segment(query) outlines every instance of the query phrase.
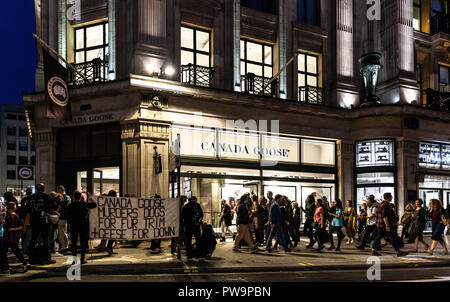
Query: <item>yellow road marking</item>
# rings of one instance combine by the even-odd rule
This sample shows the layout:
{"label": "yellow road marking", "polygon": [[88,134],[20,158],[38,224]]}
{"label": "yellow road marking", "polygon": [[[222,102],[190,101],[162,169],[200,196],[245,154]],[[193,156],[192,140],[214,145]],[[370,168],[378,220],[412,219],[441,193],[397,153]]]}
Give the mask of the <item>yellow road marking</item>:
{"label": "yellow road marking", "polygon": [[297,263],[302,266],[308,266],[306,264],[302,263]]}
{"label": "yellow road marking", "polygon": [[306,263],[311,266],[315,266],[315,264],[310,263]]}

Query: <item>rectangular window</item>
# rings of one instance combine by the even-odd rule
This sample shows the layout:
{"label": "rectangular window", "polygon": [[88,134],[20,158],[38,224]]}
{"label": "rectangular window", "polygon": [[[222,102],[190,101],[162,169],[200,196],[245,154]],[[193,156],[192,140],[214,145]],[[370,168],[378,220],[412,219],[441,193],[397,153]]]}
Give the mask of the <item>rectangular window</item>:
{"label": "rectangular window", "polygon": [[107,61],[107,56],[109,55],[108,46],[108,22],[103,22],[92,25],[80,27],[75,29],[74,41],[75,49],[75,63],[80,63],[89,62],[96,58],[99,58],[104,61]]}
{"label": "rectangular window", "polygon": [[19,159],[19,164],[22,165],[28,165],[28,158],[24,156],[20,156]]}
{"label": "rectangular window", "polygon": [[28,131],[27,128],[20,127],[19,130],[19,136],[26,137],[28,135]]}
{"label": "rectangular window", "polygon": [[16,156],[7,156],[7,164],[10,165],[16,165]]}
{"label": "rectangular window", "polygon": [[12,136],[16,136],[16,127],[8,126],[7,129],[7,135]]}
{"label": "rectangular window", "polygon": [[30,165],[35,165],[35,156],[31,156],[30,159]]}
{"label": "rectangular window", "polygon": [[12,180],[16,179],[16,171],[14,170],[8,170],[7,173],[7,179],[11,179]]}
{"label": "rectangular window", "polygon": [[379,172],[377,173],[363,173],[357,174],[357,185],[376,184],[380,184],[395,183],[394,173],[388,172]]}
{"label": "rectangular window", "polygon": [[211,32],[190,27],[185,26],[181,26],[181,66],[192,64],[196,66],[211,67],[212,64],[211,59]]}
{"label": "rectangular window", "polygon": [[319,81],[319,75],[318,56],[304,53],[300,52],[298,59],[298,86],[301,87],[307,86],[318,87]]}
{"label": "rectangular window", "polygon": [[301,139],[301,152],[302,164],[311,165],[318,165],[335,166],[335,143],[333,142],[321,141],[305,139]]}
{"label": "rectangular window", "polygon": [[273,74],[273,48],[271,45],[259,43],[241,39],[241,75],[246,75],[252,73],[258,76],[268,78],[272,78]]}
{"label": "rectangular window", "polygon": [[450,91],[449,84],[449,77],[450,79],[449,72],[450,68],[446,66],[440,65],[439,66],[439,90],[442,92],[448,92]]}
{"label": "rectangular window", "polygon": [[362,141],[357,143],[356,158],[356,167],[381,166],[394,166],[394,161],[393,140],[371,140],[369,141]]}
{"label": "rectangular window", "polygon": [[414,0],[413,9],[413,26],[414,30],[419,31],[421,31],[421,0]]}
{"label": "rectangular window", "polygon": [[242,6],[268,13],[277,14],[278,12],[278,1],[276,0],[241,0],[241,6]]}
{"label": "rectangular window", "polygon": [[19,144],[19,150],[22,151],[27,151],[28,145],[26,141],[20,141]]}
{"label": "rectangular window", "polygon": [[446,144],[433,143],[425,142],[421,142],[419,146],[419,166],[428,168],[441,169],[450,169],[450,145]]}
{"label": "rectangular window", "polygon": [[35,151],[35,146],[33,142],[30,144],[30,151],[34,151],[33,152]]}
{"label": "rectangular window", "polygon": [[320,26],[320,24],[319,19],[320,21],[319,14],[320,11],[319,6],[319,0],[297,0],[297,21],[301,23],[303,23]]}
{"label": "rectangular window", "polygon": [[17,120],[17,115],[15,114],[9,113],[7,114],[6,115],[6,119],[11,120]]}
{"label": "rectangular window", "polygon": [[7,145],[7,150],[11,150],[16,151],[16,143],[14,142],[8,142]]}

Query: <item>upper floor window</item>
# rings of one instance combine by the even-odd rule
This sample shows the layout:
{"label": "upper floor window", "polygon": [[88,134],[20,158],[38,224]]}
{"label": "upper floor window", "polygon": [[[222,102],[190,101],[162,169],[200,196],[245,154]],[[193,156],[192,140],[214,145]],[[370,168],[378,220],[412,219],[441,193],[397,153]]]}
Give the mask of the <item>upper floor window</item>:
{"label": "upper floor window", "polygon": [[247,75],[248,73],[252,73],[256,75],[261,77],[272,78],[273,74],[273,47],[270,45],[254,42],[249,41],[241,39],[240,46],[241,75]]}
{"label": "upper floor window", "polygon": [[446,66],[440,65],[439,66],[439,90],[442,92],[448,92],[450,91],[449,80],[450,77],[449,72],[450,68]]}
{"label": "upper floor window", "polygon": [[7,170],[7,179],[11,179],[12,180],[16,179],[16,171],[14,170]]}
{"label": "upper floor window", "polygon": [[211,67],[211,35],[210,31],[202,30],[185,26],[181,26],[181,66],[185,65],[192,64],[196,66]]}
{"label": "upper floor window", "polygon": [[19,136],[26,137],[28,135],[28,131],[27,128],[20,127],[19,130]]}
{"label": "upper floor window", "polygon": [[75,63],[80,63],[89,62],[94,59],[99,58],[104,61],[107,61],[107,55],[109,54],[108,41],[108,22],[102,22],[102,23],[86,26],[80,27],[75,29]]}
{"label": "upper floor window", "polygon": [[19,164],[22,165],[28,165],[28,158],[24,156],[20,156],[19,159]]}
{"label": "upper floor window", "polygon": [[319,6],[319,0],[297,0],[297,21],[301,23],[305,23],[314,25],[318,25],[320,24],[319,19],[319,11],[320,13]]}
{"label": "upper floor window", "polygon": [[319,56],[317,55],[301,52],[300,51],[298,58],[298,75],[299,97],[299,101],[304,102],[316,104],[323,104],[323,95],[322,90],[319,86]]}
{"label": "upper floor window", "polygon": [[8,126],[7,129],[7,135],[11,136],[15,136],[16,134],[16,127]]}
{"label": "upper floor window", "polygon": [[437,15],[441,13],[448,14],[448,0],[432,0],[432,4],[431,2],[432,8],[431,6],[432,16],[433,16]]}
{"label": "upper floor window", "polygon": [[16,163],[16,156],[9,156],[11,155],[7,156],[7,164],[10,165],[15,165]]}
{"label": "upper floor window", "polygon": [[28,145],[26,141],[20,141],[19,144],[19,150],[22,151],[27,151]]}
{"label": "upper floor window", "polygon": [[22,121],[26,121],[26,119],[25,115],[19,114],[18,116],[18,120]]}
{"label": "upper floor window", "polygon": [[9,113],[7,114],[6,115],[6,119],[11,120],[17,120],[17,116],[18,115]]}
{"label": "upper floor window", "polygon": [[413,5],[413,28],[418,31],[421,31],[421,0],[414,0]]}
{"label": "upper floor window", "polygon": [[10,140],[7,144],[7,150],[11,150],[16,151],[16,143],[11,141]]}
{"label": "upper floor window", "polygon": [[241,0],[241,6],[242,6],[250,8],[268,13],[277,14],[278,12],[278,1],[276,0]]}

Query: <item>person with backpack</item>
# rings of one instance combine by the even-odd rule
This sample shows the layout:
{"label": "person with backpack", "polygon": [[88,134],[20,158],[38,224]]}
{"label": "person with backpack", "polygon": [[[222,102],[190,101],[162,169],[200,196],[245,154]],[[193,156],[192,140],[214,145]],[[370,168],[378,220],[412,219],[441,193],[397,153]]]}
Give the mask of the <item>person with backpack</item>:
{"label": "person with backpack", "polygon": [[71,198],[67,195],[64,186],[61,185],[57,187],[57,191],[62,197],[61,203],[58,208],[58,211],[60,215],[57,226],[58,232],[59,249],[59,253],[63,253],[67,251],[69,242],[67,226],[68,226],[67,219],[67,213],[68,207],[71,202]]}
{"label": "person with backpack", "polygon": [[192,252],[192,236],[194,236],[196,244],[200,239],[200,228],[202,223],[203,217],[203,212],[201,207],[199,203],[197,203],[197,197],[193,196],[188,199],[188,203],[183,206],[181,215],[182,219],[182,223],[184,228],[185,241],[187,257],[188,260],[192,260],[193,255]]}
{"label": "person with backpack", "polygon": [[363,231],[361,235],[361,239],[360,244],[356,246],[356,248],[362,251],[363,251],[368,243],[369,243],[372,236],[376,231],[376,215],[378,204],[375,199],[374,195],[370,195],[367,200],[367,211],[366,226]]}
{"label": "person with backpack", "polygon": [[233,236],[233,232],[231,231],[229,227],[231,226],[232,222],[232,215],[230,206],[228,205],[224,199],[222,199],[221,202],[221,212],[219,216],[221,229],[222,232],[221,237],[221,242],[226,242],[225,237],[227,231],[230,235]]}
{"label": "person with backpack", "polygon": [[5,247],[4,238],[4,225],[5,223],[7,210],[5,204],[4,204],[2,199],[0,199],[0,275],[10,275],[9,264],[8,266],[7,252]]}
{"label": "person with backpack", "polygon": [[29,265],[22,252],[19,247],[19,243],[23,227],[21,220],[19,216],[16,212],[17,208],[16,204],[13,202],[8,202],[7,207],[7,212],[5,220],[4,229],[4,247],[6,254],[10,248],[18,260],[22,262],[24,270],[28,269]]}
{"label": "person with backpack", "polygon": [[432,219],[432,243],[430,248],[426,252],[432,255],[434,250],[439,242],[443,248],[444,252],[443,254],[446,255],[448,254],[448,250],[445,242],[443,238],[443,234],[446,226],[450,229],[450,220],[447,214],[442,205],[441,201],[436,199],[430,199],[430,210],[426,215]]}
{"label": "person with backpack", "polygon": [[[49,240],[50,224],[51,222],[48,217],[50,212],[56,210],[57,206],[51,196],[45,193],[44,194],[45,188],[44,184],[40,183],[36,185],[36,193],[31,196],[30,201],[27,207],[28,208],[27,213],[30,213],[30,221],[32,232],[29,246],[30,260],[30,264],[51,264],[57,261],[52,260],[49,251]],[[37,249],[36,245],[40,235],[42,239],[42,247]]]}

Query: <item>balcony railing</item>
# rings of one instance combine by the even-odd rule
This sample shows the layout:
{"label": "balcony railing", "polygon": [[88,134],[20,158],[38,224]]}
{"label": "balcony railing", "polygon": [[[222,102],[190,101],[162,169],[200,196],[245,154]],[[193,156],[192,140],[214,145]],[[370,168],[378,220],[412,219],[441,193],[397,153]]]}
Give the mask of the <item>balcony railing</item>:
{"label": "balcony railing", "polygon": [[183,83],[195,86],[208,87],[214,87],[214,68],[193,65],[194,64],[181,65],[181,79],[182,83]]}
{"label": "balcony railing", "polygon": [[[103,82],[107,81],[108,77],[108,63],[98,58],[88,62],[76,64],[72,64],[78,72],[77,73],[69,68],[69,85],[74,86],[89,85]],[[83,76],[79,75],[82,74]]]}
{"label": "balcony railing", "polygon": [[444,111],[446,112],[450,112],[450,92],[442,92],[436,91],[432,89],[426,89],[426,102],[425,107],[427,108]]}
{"label": "balcony railing", "polygon": [[249,94],[253,94],[273,97],[277,97],[277,80],[275,80],[269,84],[271,78],[267,78],[256,75],[252,73],[248,73],[247,75],[241,77],[241,87],[242,91]]}
{"label": "balcony railing", "polygon": [[304,103],[311,104],[323,105],[324,103],[324,97],[323,88],[319,87],[309,86],[300,86],[299,89],[298,97],[299,101]]}
{"label": "balcony railing", "polygon": [[439,32],[443,32],[449,34],[450,34],[450,19],[449,15],[443,13],[439,13],[434,16],[432,16],[430,22],[431,30],[431,34],[435,34]]}

